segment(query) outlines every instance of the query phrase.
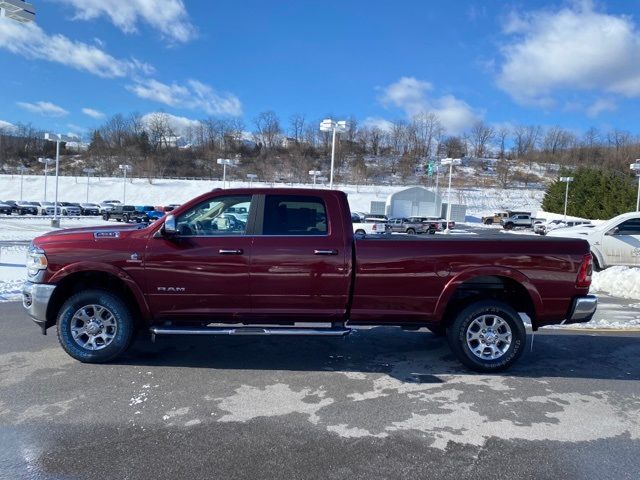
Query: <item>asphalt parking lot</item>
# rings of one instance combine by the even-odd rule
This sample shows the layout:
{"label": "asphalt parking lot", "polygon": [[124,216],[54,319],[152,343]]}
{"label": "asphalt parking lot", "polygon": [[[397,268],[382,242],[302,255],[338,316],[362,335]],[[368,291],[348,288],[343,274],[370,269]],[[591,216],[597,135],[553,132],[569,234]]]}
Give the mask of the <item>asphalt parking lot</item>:
{"label": "asphalt parking lot", "polygon": [[386,328],[359,331],[346,339],[292,338],[195,338],[161,339],[155,345],[141,339],[118,364],[86,365],[74,361],[59,348],[54,330],[46,337],[22,314],[19,303],[4,303],[0,308],[0,477],[49,479],[202,478],[374,479],[381,478],[554,478],[637,478],[640,465],[640,333],[562,333],[554,331],[536,335],[534,346],[509,373],[489,376],[470,373],[458,365],[443,340],[425,332],[412,333]]}

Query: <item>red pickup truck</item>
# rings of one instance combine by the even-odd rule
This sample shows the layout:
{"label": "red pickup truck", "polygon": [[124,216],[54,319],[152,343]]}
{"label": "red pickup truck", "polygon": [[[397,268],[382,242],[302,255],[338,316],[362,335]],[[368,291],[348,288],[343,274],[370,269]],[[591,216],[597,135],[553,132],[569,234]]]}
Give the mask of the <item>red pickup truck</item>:
{"label": "red pickup truck", "polygon": [[56,324],[60,344],[71,356],[83,362],[107,362],[127,350],[137,329],[154,335],[306,335],[345,336],[356,326],[398,326],[412,331],[424,327],[446,336],[453,351],[467,367],[480,371],[498,371],[511,365],[525,349],[526,333],[521,314],[527,314],[534,329],[547,325],[590,321],[596,309],[597,298],[588,294],[593,264],[588,243],[579,239],[515,237],[501,239],[463,236],[353,236],[347,196],[339,191],[276,189],[215,190],[197,197],[150,226],[130,225],[60,230],[35,238],[29,252],[28,279],[23,288],[23,306],[43,331]]}

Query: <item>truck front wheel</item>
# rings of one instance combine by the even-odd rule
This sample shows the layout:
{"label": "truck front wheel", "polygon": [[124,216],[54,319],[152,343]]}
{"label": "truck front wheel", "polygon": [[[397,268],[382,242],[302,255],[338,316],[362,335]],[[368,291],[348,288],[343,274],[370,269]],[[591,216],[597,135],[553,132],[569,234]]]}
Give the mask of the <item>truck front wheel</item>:
{"label": "truck front wheel", "polygon": [[123,353],[129,346],[134,336],[135,324],[130,311],[122,300],[112,293],[102,290],[86,290],[74,295],[66,301],[60,310],[57,320],[58,339],[62,347],[70,356],[84,363],[102,363],[110,361]]}
{"label": "truck front wheel", "polygon": [[453,352],[464,365],[473,370],[484,373],[501,371],[512,365],[523,354],[526,344],[526,330],[520,317],[516,311],[507,304],[496,300],[487,300],[474,303],[464,309],[460,312],[447,330],[448,341]]}

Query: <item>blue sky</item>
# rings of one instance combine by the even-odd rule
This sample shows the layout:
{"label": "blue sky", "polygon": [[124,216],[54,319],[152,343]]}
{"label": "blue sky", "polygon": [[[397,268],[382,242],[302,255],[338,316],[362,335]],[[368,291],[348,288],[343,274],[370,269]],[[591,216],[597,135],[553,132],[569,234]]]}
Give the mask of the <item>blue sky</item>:
{"label": "blue sky", "polygon": [[0,18],[0,124],[22,122],[57,131],[84,133],[115,113],[163,111],[180,118],[181,123],[213,116],[243,119],[249,131],[254,117],[263,110],[275,110],[285,126],[290,115],[303,112],[311,122],[330,114],[336,117],[356,116],[360,122],[384,126],[386,121],[409,118],[416,113],[434,110],[450,133],[460,133],[479,118],[496,125],[534,124],[559,125],[580,133],[592,125],[604,130],[614,127],[640,134],[640,19],[633,15],[640,11],[640,1],[600,2],[400,1],[245,1],[225,2],[165,0],[36,0],[37,22],[27,26]]}

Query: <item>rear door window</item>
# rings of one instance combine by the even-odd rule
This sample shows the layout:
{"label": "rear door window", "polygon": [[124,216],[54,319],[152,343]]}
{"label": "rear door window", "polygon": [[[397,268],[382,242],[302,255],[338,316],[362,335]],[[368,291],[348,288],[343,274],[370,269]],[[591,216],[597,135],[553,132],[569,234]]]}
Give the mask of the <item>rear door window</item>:
{"label": "rear door window", "polygon": [[322,235],[328,235],[328,223],[325,204],[321,198],[312,196],[284,195],[266,195],[265,202],[263,224],[263,235],[303,236]]}

